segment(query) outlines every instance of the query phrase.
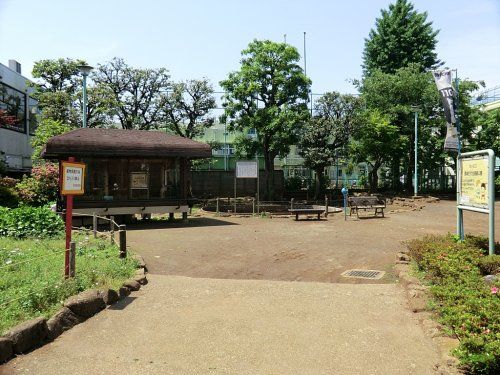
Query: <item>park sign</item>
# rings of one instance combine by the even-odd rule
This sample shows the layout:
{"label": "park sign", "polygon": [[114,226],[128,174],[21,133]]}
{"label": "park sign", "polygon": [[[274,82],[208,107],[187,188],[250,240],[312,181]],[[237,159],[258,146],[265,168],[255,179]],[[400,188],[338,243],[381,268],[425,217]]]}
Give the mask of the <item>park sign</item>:
{"label": "park sign", "polygon": [[236,162],[236,178],[258,178],[258,165],[257,161],[240,161]]}
{"label": "park sign", "polygon": [[450,151],[459,151],[459,137],[458,130],[456,125],[457,121],[454,104],[455,91],[452,84],[451,70],[443,70],[441,71],[433,71],[433,76],[441,98],[447,124],[447,131],[444,145],[444,149]]}
{"label": "park sign", "polygon": [[63,195],[84,195],[84,189],[85,169],[86,165],[83,163],[74,162],[62,161],[62,170],[61,193]]}
{"label": "park sign", "polygon": [[494,182],[495,156],[491,149],[464,153],[458,156],[458,164],[457,203],[457,231],[461,239],[464,235],[463,222],[463,210],[489,214],[489,252],[491,256],[494,252],[495,236],[494,226],[495,218],[494,214],[495,202],[495,186]]}

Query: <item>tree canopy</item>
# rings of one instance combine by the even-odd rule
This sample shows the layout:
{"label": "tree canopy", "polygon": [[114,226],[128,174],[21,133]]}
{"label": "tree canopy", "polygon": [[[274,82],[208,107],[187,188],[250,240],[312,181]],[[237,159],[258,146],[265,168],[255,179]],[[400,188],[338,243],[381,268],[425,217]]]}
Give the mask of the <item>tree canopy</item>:
{"label": "tree canopy", "polygon": [[381,17],[376,19],[375,28],[371,30],[365,42],[362,65],[365,76],[371,75],[376,69],[386,73],[394,73],[400,68],[405,67],[413,63],[419,64],[421,70],[438,66],[440,62],[435,51],[438,31],[433,29],[432,22],[427,22],[427,12],[418,13],[414,8],[413,4],[407,0],[396,0],[395,4],[390,4],[388,10],[381,10]]}
{"label": "tree canopy", "polygon": [[149,68],[134,68],[126,64],[124,60],[120,58],[116,58],[105,64],[98,64],[97,69],[92,73],[91,78],[96,84],[105,86],[111,93],[116,104],[115,113],[123,129],[133,129],[148,130],[160,127],[162,118],[161,116],[160,97],[161,93],[167,91],[171,85],[168,72],[165,68],[159,68],[155,69]]}
{"label": "tree canopy", "polygon": [[279,155],[284,155],[288,153],[291,145],[297,142],[299,133],[309,115],[307,108],[308,93],[311,82],[299,65],[300,56],[296,48],[284,43],[278,43],[267,40],[261,41],[254,39],[242,53],[241,66],[239,70],[229,74],[228,78],[219,83],[226,91],[223,105],[225,109],[224,121],[228,121],[230,130],[238,130],[247,133],[251,129],[255,129],[258,136],[256,142],[258,144],[260,153],[264,155],[265,163],[267,194],[270,199],[274,196],[274,158]]}
{"label": "tree canopy", "polygon": [[214,123],[214,118],[210,116],[210,112],[216,105],[215,99],[213,95],[214,91],[212,86],[206,78],[199,80],[188,80],[185,82],[180,82],[172,84],[172,91],[162,95],[160,102],[160,106],[167,129],[168,129],[180,136],[192,139],[203,134],[204,130],[209,127]]}
{"label": "tree canopy", "polygon": [[318,198],[322,188],[324,169],[332,164],[340,149],[347,149],[349,138],[355,127],[359,119],[359,115],[362,107],[362,100],[358,97],[351,95],[342,95],[336,92],[329,92],[320,97],[315,105],[315,116],[309,121],[305,125],[299,141],[300,154],[304,159],[304,166],[308,167],[315,171],[316,175],[316,184],[315,197]]}

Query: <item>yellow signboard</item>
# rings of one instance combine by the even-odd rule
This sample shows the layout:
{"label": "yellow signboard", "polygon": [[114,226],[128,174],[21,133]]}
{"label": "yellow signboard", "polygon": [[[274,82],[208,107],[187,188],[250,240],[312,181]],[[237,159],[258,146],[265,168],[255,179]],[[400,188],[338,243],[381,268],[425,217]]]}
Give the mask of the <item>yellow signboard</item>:
{"label": "yellow signboard", "polygon": [[489,189],[488,184],[488,158],[472,158],[468,159],[464,158],[461,162],[460,203],[462,205],[484,208],[488,208],[488,193]]}
{"label": "yellow signboard", "polygon": [[80,195],[84,194],[84,189],[85,169],[86,165],[84,163],[70,162],[62,161],[62,178],[61,195]]}

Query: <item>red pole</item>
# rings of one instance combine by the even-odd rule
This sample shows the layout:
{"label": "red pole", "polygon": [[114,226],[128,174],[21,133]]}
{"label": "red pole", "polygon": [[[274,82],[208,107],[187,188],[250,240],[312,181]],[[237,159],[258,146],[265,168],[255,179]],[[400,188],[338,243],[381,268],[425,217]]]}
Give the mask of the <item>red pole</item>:
{"label": "red pole", "polygon": [[[73,199],[73,195],[67,195],[66,198],[66,236],[65,267],[65,271],[64,273],[66,278],[68,278],[70,274],[70,264],[69,266],[70,258],[70,248],[72,225],[72,221]],[[70,156],[68,159],[69,162],[74,162],[75,158]],[[62,179],[63,175],[61,173],[60,178]]]}

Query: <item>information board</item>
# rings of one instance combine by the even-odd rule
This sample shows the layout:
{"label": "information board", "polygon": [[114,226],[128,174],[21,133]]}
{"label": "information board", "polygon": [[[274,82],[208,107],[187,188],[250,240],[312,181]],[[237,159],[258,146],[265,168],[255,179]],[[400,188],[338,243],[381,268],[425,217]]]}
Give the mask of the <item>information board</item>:
{"label": "information board", "polygon": [[482,156],[478,158],[465,158],[461,159],[460,193],[460,205],[487,209],[489,202],[489,162],[488,157]]}
{"label": "information board", "polygon": [[236,162],[236,178],[258,178],[258,165],[256,161],[240,161]]}
{"label": "information board", "polygon": [[147,189],[148,187],[148,176],[147,172],[132,172],[131,175],[131,183],[130,185],[131,189]]}
{"label": "information board", "polygon": [[84,195],[84,188],[85,170],[86,166],[84,163],[70,162],[62,161],[62,178],[61,195]]}

